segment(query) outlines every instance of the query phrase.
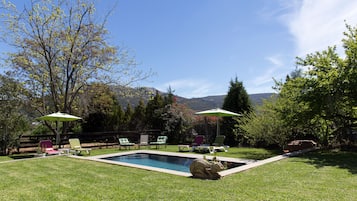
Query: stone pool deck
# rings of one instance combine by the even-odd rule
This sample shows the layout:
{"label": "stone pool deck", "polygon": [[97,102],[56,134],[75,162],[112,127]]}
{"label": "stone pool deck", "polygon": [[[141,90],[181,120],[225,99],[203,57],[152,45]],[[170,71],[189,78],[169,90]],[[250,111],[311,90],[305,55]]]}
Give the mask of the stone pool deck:
{"label": "stone pool deck", "polygon": [[[95,156],[86,157],[70,155],[70,157],[81,159],[88,160],[105,163],[120,165],[130,167],[138,168],[152,171],[156,171],[181,176],[190,177],[193,175],[190,173],[188,173],[177,171],[160,168],[151,167],[140,165],[130,164],[121,162],[105,160],[103,158],[130,154],[131,153],[146,153],[166,155],[173,156],[185,157],[196,158],[203,158],[204,156],[208,159],[211,159],[215,156],[211,155],[205,155],[185,153],[180,153],[168,152],[149,150],[135,150],[131,151],[118,153]],[[251,160],[235,158],[223,157],[217,157],[218,160],[234,162],[241,163],[245,163],[247,164],[232,169],[224,170],[218,173],[223,177],[232,174],[240,172],[263,165],[281,160],[290,157],[295,156],[311,151],[316,150],[313,148],[287,153],[273,157],[262,160]]]}

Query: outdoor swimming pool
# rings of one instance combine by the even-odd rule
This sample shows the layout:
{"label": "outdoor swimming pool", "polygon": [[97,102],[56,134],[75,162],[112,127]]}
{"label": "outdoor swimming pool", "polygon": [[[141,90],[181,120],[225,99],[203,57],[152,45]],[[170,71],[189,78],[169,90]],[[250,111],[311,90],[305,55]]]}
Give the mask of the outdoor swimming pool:
{"label": "outdoor swimming pool", "polygon": [[[131,151],[124,153],[111,154],[109,155],[95,156],[88,158],[91,160],[108,163],[144,169],[149,170],[162,172],[184,176],[191,176],[189,168],[194,159],[200,158],[204,157],[202,155],[194,154],[184,154],[165,152],[153,151],[145,150],[137,151]],[[237,167],[243,166],[247,164],[245,161],[240,161],[236,159],[222,157],[218,157],[219,160],[227,166],[227,170],[223,170],[222,172],[231,170]],[[207,156],[207,159],[211,160],[213,156]]]}
{"label": "outdoor swimming pool", "polygon": [[190,172],[189,168],[192,162],[195,158],[172,156],[154,154],[144,153],[133,153],[135,154],[130,154],[126,155],[104,158],[102,159],[134,164],[147,166],[172,170],[186,172]]}

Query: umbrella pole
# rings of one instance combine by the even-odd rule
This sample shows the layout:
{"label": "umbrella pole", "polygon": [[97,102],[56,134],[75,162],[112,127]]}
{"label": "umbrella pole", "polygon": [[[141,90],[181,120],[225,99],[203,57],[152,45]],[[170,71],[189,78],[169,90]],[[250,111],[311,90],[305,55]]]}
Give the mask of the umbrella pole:
{"label": "umbrella pole", "polygon": [[59,149],[60,147],[60,135],[59,130],[58,121],[56,121],[56,144],[58,147]]}
{"label": "umbrella pole", "polygon": [[216,135],[217,137],[220,133],[219,119],[219,117],[216,117],[216,121],[217,127]]}

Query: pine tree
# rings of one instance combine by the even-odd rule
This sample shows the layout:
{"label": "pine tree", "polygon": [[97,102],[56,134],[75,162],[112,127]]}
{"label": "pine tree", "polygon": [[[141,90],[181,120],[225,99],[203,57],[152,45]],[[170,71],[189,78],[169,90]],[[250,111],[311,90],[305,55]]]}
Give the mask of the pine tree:
{"label": "pine tree", "polygon": [[[239,82],[237,77],[236,76],[235,80],[231,80],[229,90],[227,95],[224,100],[224,102],[222,108],[229,111],[241,114],[248,113],[251,109],[251,103],[248,95],[244,87],[242,82]],[[231,117],[224,117],[221,126],[221,134],[224,134],[226,137],[225,143],[228,145],[233,146],[237,146],[239,142],[240,143],[244,143],[243,138],[242,136],[238,135],[236,135],[233,131],[236,121]]]}

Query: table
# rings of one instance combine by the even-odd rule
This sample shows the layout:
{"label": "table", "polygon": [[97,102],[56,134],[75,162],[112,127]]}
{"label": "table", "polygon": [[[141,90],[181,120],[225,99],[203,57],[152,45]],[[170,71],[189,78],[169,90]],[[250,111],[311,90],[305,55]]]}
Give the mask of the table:
{"label": "table", "polygon": [[60,148],[62,149],[58,149],[59,153],[59,155],[65,154],[63,155],[69,155],[70,151],[70,149],[68,148]]}
{"label": "table", "polygon": [[178,145],[178,148],[180,152],[189,151],[190,151],[190,146],[188,145]]}

